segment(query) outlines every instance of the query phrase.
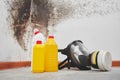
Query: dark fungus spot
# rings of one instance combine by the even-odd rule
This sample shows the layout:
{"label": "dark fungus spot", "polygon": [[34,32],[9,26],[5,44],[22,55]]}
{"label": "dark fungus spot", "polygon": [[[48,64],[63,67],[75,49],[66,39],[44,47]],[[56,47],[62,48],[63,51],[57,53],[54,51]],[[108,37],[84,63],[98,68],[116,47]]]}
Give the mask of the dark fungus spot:
{"label": "dark fungus spot", "polygon": [[34,27],[38,27],[38,28],[42,29],[44,28],[46,33],[43,35],[47,36],[48,34],[47,26],[48,27],[50,25],[54,25],[59,21],[60,17],[64,17],[64,16],[69,14],[70,10],[70,8],[66,8],[63,6],[57,6],[56,14],[54,11],[55,10],[55,6],[53,6],[53,4],[50,0],[12,0],[12,2],[10,5],[9,0],[7,4],[10,6],[10,11],[9,9],[10,15],[13,21],[12,24],[11,29],[13,30],[15,39],[17,40],[22,49],[26,50],[25,41],[23,38],[26,33],[26,30],[28,26],[27,24],[28,22],[33,24],[36,26],[32,26],[32,29],[34,29]]}
{"label": "dark fungus spot", "polygon": [[25,45],[24,42],[23,37],[26,31],[27,26],[26,25],[29,19],[30,15],[31,0],[16,0],[12,1],[12,4],[10,6],[10,11],[9,9],[11,17],[13,20],[11,28],[12,27],[11,29],[14,31],[14,36],[17,40],[20,46],[24,49],[25,49]]}

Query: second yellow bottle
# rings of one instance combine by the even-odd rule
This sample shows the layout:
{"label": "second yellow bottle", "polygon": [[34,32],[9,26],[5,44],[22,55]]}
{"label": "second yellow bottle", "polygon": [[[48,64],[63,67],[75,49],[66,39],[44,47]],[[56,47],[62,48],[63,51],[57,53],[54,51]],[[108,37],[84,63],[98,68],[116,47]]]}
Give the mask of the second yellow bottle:
{"label": "second yellow bottle", "polygon": [[45,71],[50,72],[58,71],[58,47],[54,39],[54,36],[49,36],[47,41],[45,45]]}

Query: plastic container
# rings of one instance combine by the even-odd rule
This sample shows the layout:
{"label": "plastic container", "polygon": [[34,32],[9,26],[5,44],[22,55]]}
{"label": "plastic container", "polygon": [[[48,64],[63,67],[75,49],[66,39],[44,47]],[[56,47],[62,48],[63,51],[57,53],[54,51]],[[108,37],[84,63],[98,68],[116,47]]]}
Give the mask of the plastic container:
{"label": "plastic container", "polygon": [[44,35],[41,33],[39,29],[35,28],[34,30],[34,34],[32,42],[32,49],[33,47],[36,43],[37,40],[41,40],[43,44],[44,44],[46,40],[45,39]]}
{"label": "plastic container", "polygon": [[54,39],[54,36],[49,36],[47,41],[45,45],[45,71],[48,72],[53,72],[58,71],[58,46]]}
{"label": "plastic container", "polygon": [[107,71],[111,70],[112,64],[112,58],[110,52],[106,51],[94,51],[93,53],[92,51],[92,55],[91,53],[89,57],[90,57],[90,62],[92,67],[98,69],[102,70],[103,71]]}
{"label": "plastic container", "polygon": [[33,48],[32,61],[31,68],[32,66],[32,72],[44,72],[44,60],[45,54],[44,56],[45,51],[44,53],[45,49],[44,44],[43,46],[42,41],[38,40]]}

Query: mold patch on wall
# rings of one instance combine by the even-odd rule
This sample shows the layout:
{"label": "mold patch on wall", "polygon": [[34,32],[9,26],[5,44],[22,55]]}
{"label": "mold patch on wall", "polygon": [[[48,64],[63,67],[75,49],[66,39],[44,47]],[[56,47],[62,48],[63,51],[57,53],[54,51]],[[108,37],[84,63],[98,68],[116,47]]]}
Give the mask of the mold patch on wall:
{"label": "mold patch on wall", "polygon": [[[39,28],[44,35],[47,36],[49,32],[48,27],[49,26],[53,26],[59,21],[59,17],[62,17],[68,14],[68,10],[70,10],[63,7],[65,6],[58,6],[57,13],[55,12],[56,10],[53,4],[50,0],[14,0],[12,1],[7,1],[7,6],[8,4],[10,8],[9,9],[10,16],[9,18],[12,18],[12,25],[10,26],[14,34],[13,34],[15,39],[17,40],[22,49],[27,50],[25,42],[24,37],[27,31],[27,27],[31,27],[33,32],[33,29],[37,27],[38,28]],[[28,26],[30,24],[33,26]],[[30,34],[29,37],[27,36],[29,38],[30,38]],[[11,19],[7,19],[9,20]],[[33,36],[32,34],[31,36]]]}
{"label": "mold patch on wall", "polygon": [[[96,15],[96,14],[101,16],[105,15],[118,11],[120,11],[120,1],[116,0],[9,0],[11,1],[7,1],[7,5],[9,5],[10,9],[9,7],[10,18],[12,18],[12,25],[10,26],[12,31],[14,32],[14,37],[18,42],[22,49],[27,50],[26,44],[27,46],[27,44],[25,40],[27,38],[24,38],[28,31],[27,28],[30,27],[33,30],[31,31],[29,32],[32,33],[32,32],[35,27],[39,28],[44,35],[47,36],[50,32],[51,28],[53,28],[62,21],[69,18],[76,18],[87,17],[91,16]],[[25,37],[29,38],[27,39],[29,40],[32,35],[29,35]],[[32,26],[29,26],[30,24]]]}
{"label": "mold patch on wall", "polygon": [[25,44],[23,38],[24,34],[26,33],[27,23],[29,20],[30,14],[31,0],[15,0],[13,1],[11,2],[13,3],[9,3],[8,1],[8,3],[10,6],[9,12],[10,14],[11,19],[12,17],[12,22],[11,29],[12,29],[14,33],[14,37],[18,42],[21,47],[25,50],[26,48],[25,49]]}

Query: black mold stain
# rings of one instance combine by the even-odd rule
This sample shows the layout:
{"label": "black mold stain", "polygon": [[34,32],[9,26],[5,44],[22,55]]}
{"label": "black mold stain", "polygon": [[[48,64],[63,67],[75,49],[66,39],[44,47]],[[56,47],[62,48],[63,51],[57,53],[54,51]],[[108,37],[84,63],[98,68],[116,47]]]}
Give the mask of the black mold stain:
{"label": "black mold stain", "polygon": [[25,50],[26,48],[25,49],[25,44],[23,38],[24,34],[26,33],[27,23],[29,19],[30,15],[31,0],[15,0],[11,2],[13,3],[9,6],[11,7],[10,10],[11,18],[13,19],[12,26],[11,25],[13,32],[14,30],[14,36],[17,40],[20,46]]}
{"label": "black mold stain", "polygon": [[[92,15],[97,14],[102,16],[110,13],[116,11],[120,11],[120,9],[118,3],[113,0],[102,0],[95,1],[97,0],[92,1],[88,0],[80,0],[82,1],[77,0],[73,1],[74,0],[5,0],[8,1],[7,5],[10,5],[10,15],[13,21],[12,20],[12,24],[11,29],[13,30],[15,39],[16,39],[21,47],[25,50],[26,50],[25,41],[23,38],[27,31],[28,24],[32,24],[32,29],[36,28],[34,27],[40,28],[42,33],[46,36],[48,35],[49,31],[48,32],[48,27],[51,26],[53,27],[61,21],[66,18],[72,17],[73,18],[75,17],[80,18],[86,16],[88,17]],[[11,2],[10,4],[8,3]]]}
{"label": "black mold stain", "polygon": [[12,0],[12,4],[9,3],[9,0],[7,4],[10,5],[10,11],[9,9],[10,15],[13,21],[12,24],[11,29],[13,30],[15,39],[17,40],[22,49],[26,50],[25,41],[23,38],[26,33],[27,30],[25,29],[27,28],[29,23],[33,24],[32,29],[36,28],[34,27],[40,28],[42,32],[43,32],[45,36],[47,36],[49,32],[47,28],[48,28],[49,24],[50,26],[54,26],[58,22],[60,21],[60,18],[62,18],[69,14],[70,14],[70,12],[72,8],[66,7],[64,5],[60,5],[56,7],[56,10],[54,5],[53,7],[54,4],[50,1],[52,0]]}
{"label": "black mold stain", "polygon": [[50,4],[48,0],[33,0],[31,6],[31,22],[38,25],[35,26],[38,27],[42,30],[44,28],[46,28],[46,30],[44,30],[45,34],[43,35],[47,36],[48,34],[48,29],[47,31],[48,24],[50,17],[50,15],[53,9],[51,2]]}

